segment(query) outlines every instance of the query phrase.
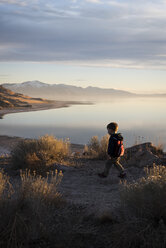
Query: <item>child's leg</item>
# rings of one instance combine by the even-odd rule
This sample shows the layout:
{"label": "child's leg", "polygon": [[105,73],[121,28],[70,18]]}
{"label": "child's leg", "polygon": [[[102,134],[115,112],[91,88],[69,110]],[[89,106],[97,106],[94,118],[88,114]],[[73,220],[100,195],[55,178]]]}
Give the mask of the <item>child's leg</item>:
{"label": "child's leg", "polygon": [[108,159],[105,165],[105,168],[103,173],[101,173],[97,174],[101,177],[107,177],[109,173],[109,171],[113,164],[114,164],[117,169],[120,173],[119,177],[122,178],[126,177],[126,175],[125,171],[123,167],[120,163],[120,161],[119,163],[120,158],[110,158],[112,159]]}
{"label": "child's leg", "polygon": [[116,158],[114,162],[114,164],[117,169],[120,173],[123,173],[124,172],[124,168],[123,167],[120,163],[120,161],[119,163],[120,158]]}
{"label": "child's leg", "polygon": [[104,176],[108,176],[110,168],[111,168],[113,163],[114,163],[112,159],[108,159],[105,164],[105,168],[103,174]]}

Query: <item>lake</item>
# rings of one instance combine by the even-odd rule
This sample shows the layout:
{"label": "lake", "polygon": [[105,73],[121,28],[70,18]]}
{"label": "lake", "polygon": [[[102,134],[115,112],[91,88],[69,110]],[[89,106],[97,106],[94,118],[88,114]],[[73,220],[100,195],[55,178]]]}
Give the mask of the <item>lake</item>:
{"label": "lake", "polygon": [[17,136],[31,138],[35,138],[47,134],[51,134],[59,138],[69,138],[72,143],[86,144],[92,136],[96,135],[100,138],[106,134],[106,125],[113,120],[119,124],[119,132],[122,132],[125,142],[125,146],[127,147],[137,143],[152,141],[155,145],[162,144],[166,148],[166,99],[162,98],[141,98],[131,99],[127,99],[115,100],[111,102],[104,102],[91,105],[74,105],[67,108],[54,109],[31,112],[25,112],[6,115],[0,121],[0,135]]}

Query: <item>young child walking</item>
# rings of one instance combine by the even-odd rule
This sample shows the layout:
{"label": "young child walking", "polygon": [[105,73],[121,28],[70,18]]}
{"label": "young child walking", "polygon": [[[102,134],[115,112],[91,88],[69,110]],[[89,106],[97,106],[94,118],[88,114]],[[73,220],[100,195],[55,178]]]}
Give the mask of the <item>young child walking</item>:
{"label": "young child walking", "polygon": [[110,168],[111,168],[113,164],[119,172],[120,173],[118,177],[123,178],[127,175],[126,174],[123,167],[120,163],[120,156],[122,156],[124,154],[123,139],[122,135],[119,133],[117,133],[118,129],[118,124],[114,122],[112,122],[107,125],[108,134],[110,135],[107,152],[108,154],[108,159],[105,165],[105,168],[103,172],[98,174],[99,177],[104,178],[108,176]]}

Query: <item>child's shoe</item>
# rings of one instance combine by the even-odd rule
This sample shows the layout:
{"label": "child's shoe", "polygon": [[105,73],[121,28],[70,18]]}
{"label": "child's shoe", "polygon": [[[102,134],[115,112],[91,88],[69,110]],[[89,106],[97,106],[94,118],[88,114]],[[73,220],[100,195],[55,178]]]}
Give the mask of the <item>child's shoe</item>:
{"label": "child's shoe", "polygon": [[106,178],[107,176],[103,173],[98,173],[98,176],[102,178]]}
{"label": "child's shoe", "polygon": [[123,178],[127,177],[126,176],[126,172],[121,172],[118,177]]}

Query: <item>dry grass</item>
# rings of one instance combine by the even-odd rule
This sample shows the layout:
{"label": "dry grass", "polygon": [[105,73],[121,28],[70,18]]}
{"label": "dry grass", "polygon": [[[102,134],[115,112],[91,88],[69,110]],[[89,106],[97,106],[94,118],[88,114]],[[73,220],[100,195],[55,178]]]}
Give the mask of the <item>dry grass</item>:
{"label": "dry grass", "polygon": [[3,171],[0,172],[0,247],[30,247],[30,244],[37,240],[42,239],[43,231],[45,224],[46,218],[48,222],[52,217],[50,211],[62,205],[63,201],[62,197],[57,191],[57,185],[61,182],[62,176],[62,172],[48,173],[47,178],[42,178],[41,176],[33,175],[27,170],[20,173],[21,182],[18,185],[18,181],[11,184],[9,177],[5,175]]}
{"label": "dry grass", "polygon": [[142,178],[137,182],[133,183],[124,185],[124,189],[121,195],[123,203],[125,204],[127,209],[131,212],[138,217],[144,218],[148,218],[150,220],[156,221],[160,221],[161,217],[165,222],[166,224],[166,167],[164,166],[158,166],[154,165],[151,169],[145,168],[146,175],[147,176]]}
{"label": "dry grass", "polygon": [[162,220],[157,227],[143,219],[141,220],[136,220],[134,219],[129,221],[119,223],[112,226],[111,235],[112,242],[111,243],[111,247],[114,248],[122,248],[120,247],[127,248],[165,248],[166,246],[166,229],[165,225]]}
{"label": "dry grass", "polygon": [[1,170],[0,173],[0,200],[3,200],[3,198],[10,198],[13,193],[13,189],[12,184],[11,184],[9,179],[11,179],[6,175],[5,175],[3,170]]}
{"label": "dry grass", "polygon": [[57,187],[60,183],[62,179],[63,175],[61,170],[58,174],[58,171],[47,173],[47,177],[43,177],[40,175],[36,175],[35,171],[33,175],[27,169],[26,171],[22,171],[20,172],[21,180],[21,193],[27,199],[32,202],[33,201],[40,203],[38,204],[44,203],[48,205],[49,204],[60,204],[62,199],[61,196],[57,191]]}
{"label": "dry grass", "polygon": [[91,158],[100,159],[106,159],[107,157],[107,150],[109,138],[109,135],[106,135],[102,137],[100,141],[98,137],[99,136],[93,136],[90,140],[88,144],[84,147],[84,154],[85,154],[91,157]]}
{"label": "dry grass", "polygon": [[164,145],[162,143],[158,143],[158,145],[154,147],[156,148],[155,154],[159,156],[164,154]]}
{"label": "dry grass", "polygon": [[68,140],[64,140],[55,138],[52,136],[47,135],[42,137],[37,140],[34,139],[30,140],[24,140],[20,141],[17,145],[12,151],[12,161],[14,168],[19,169],[23,169],[27,168],[31,170],[32,171],[36,171],[36,173],[41,174],[45,173],[48,169],[54,163],[62,163],[65,158],[67,158],[70,152],[70,144]]}
{"label": "dry grass", "polygon": [[122,204],[120,208],[121,212],[121,219],[119,224],[115,225],[112,230],[112,239],[113,243],[112,247],[120,248],[121,247],[128,248],[132,247],[145,248],[151,248],[166,247],[166,167],[154,165],[153,168],[147,169],[149,168],[145,168],[146,176],[142,178],[137,182],[129,184],[125,183],[123,189],[121,193]]}

